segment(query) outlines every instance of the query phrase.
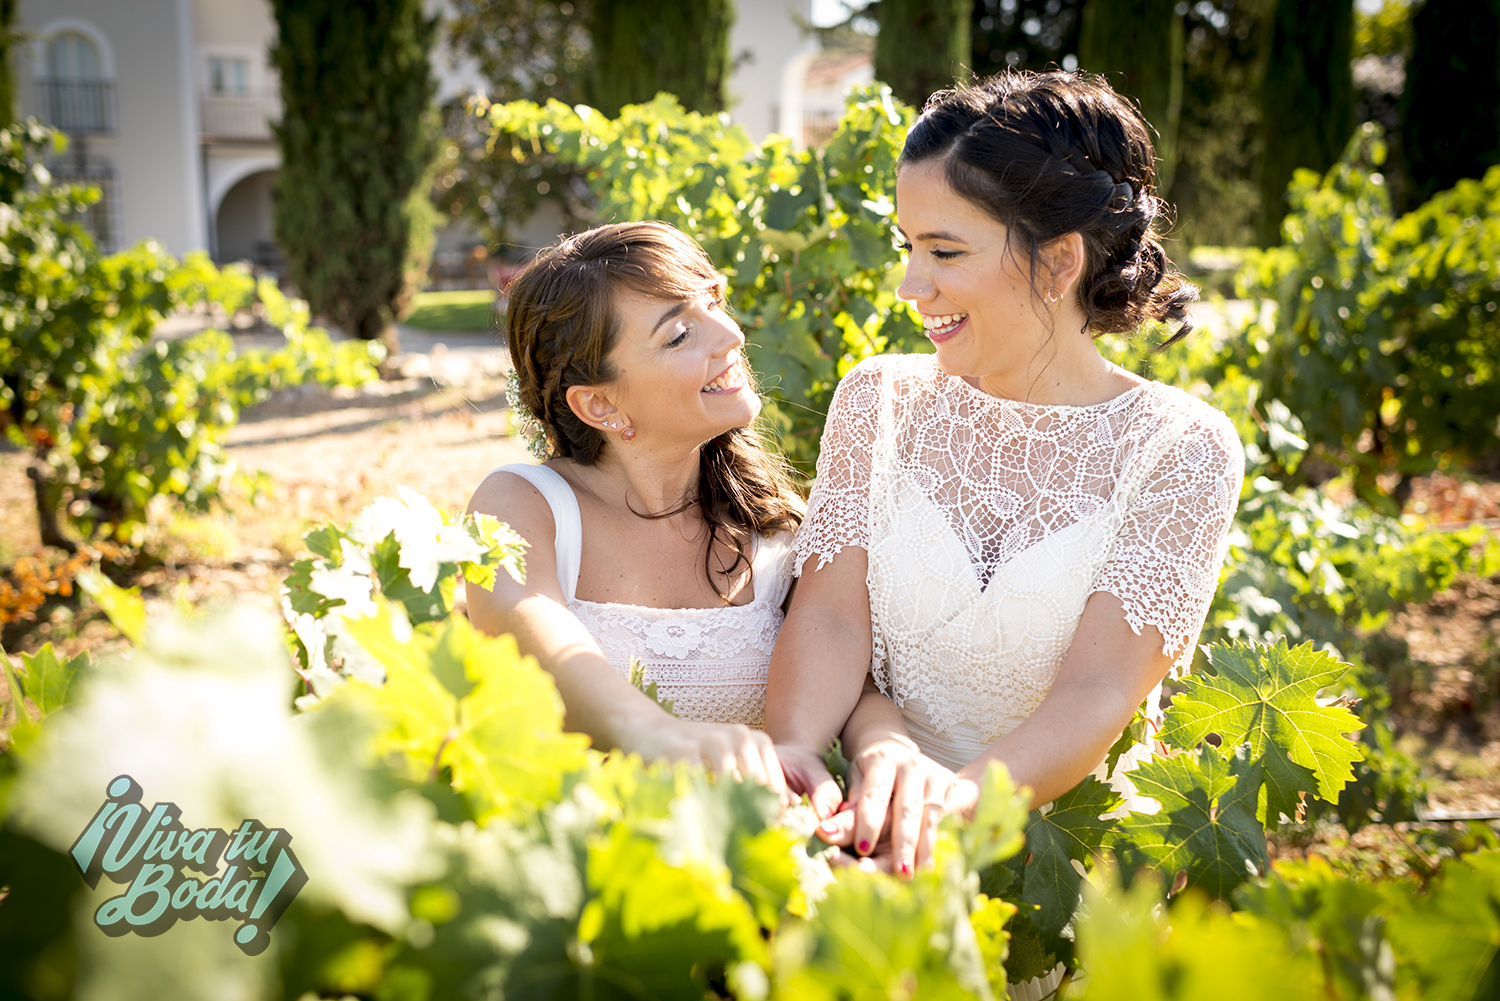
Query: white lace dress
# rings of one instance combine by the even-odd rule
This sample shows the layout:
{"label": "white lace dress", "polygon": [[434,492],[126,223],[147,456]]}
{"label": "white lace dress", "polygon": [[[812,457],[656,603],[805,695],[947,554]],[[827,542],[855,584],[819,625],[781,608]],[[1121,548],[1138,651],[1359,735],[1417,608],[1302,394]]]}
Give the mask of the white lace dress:
{"label": "white lace dress", "polygon": [[[1216,586],[1243,474],[1243,451],[1234,428],[1222,413],[1180,390],[1147,381],[1104,403],[1083,407],[1033,405],[991,396],[941,371],[932,355],[887,355],[861,362],[839,385],[830,411],[808,512],[795,540],[797,574],[809,558],[821,567],[847,545],[866,549],[873,632],[872,676],[901,709],[912,736],[927,755],[957,770],[1030,715],[1048,694],[1091,593],[1105,590],[1120,599],[1132,630],[1156,626],[1179,669],[1188,663]],[[1159,687],[1148,700],[1148,711],[1159,720]]]}
{"label": "white lace dress", "polygon": [[558,581],[569,608],[592,634],[613,669],[627,678],[632,657],[640,657],[646,682],[656,682],[658,695],[673,702],[676,715],[688,720],[742,724],[763,730],[766,680],[772,650],[784,618],[782,606],[791,582],[791,536],[757,537],[752,560],[754,600],[744,605],[706,608],[661,608],[582,600],[575,597],[583,547],[581,518],[576,496],[563,476],[546,466],[514,464],[494,470],[519,475],[536,487],[548,502],[555,520]]}

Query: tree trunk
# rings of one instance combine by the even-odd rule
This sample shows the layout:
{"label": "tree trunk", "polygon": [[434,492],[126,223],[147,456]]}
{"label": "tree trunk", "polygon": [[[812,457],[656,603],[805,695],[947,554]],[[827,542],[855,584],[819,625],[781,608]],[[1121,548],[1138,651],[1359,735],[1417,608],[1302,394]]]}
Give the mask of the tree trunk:
{"label": "tree trunk", "polygon": [[1476,178],[1500,160],[1500,19],[1500,0],[1427,0],[1413,15],[1414,52],[1408,65],[1402,105],[1402,146],[1413,188],[1411,209],[1465,177]]}
{"label": "tree trunk", "polygon": [[889,86],[897,98],[920,109],[933,92],[953,87],[960,78],[967,77],[971,58],[971,24],[974,0],[881,0],[878,15],[879,24],[874,61],[874,76]]}
{"label": "tree trunk", "polygon": [[51,478],[51,470],[41,458],[33,456],[28,465],[25,472],[32,482],[39,529],[40,540],[43,545],[61,549],[71,554],[77,551],[77,545],[62,533]]}
{"label": "tree trunk", "polygon": [[1165,197],[1173,180],[1177,159],[1177,138],[1182,106],[1184,54],[1184,18],[1175,11],[1175,0],[1091,0],[1084,5],[1079,40],[1079,66],[1084,70],[1106,75],[1115,89],[1135,100],[1144,118],[1156,133],[1156,153],[1159,161],[1158,192]]}
{"label": "tree trunk", "polygon": [[1281,222],[1287,212],[1286,190],[1297,167],[1326,172],[1338,159],[1353,131],[1355,95],[1351,64],[1353,45],[1353,0],[1278,0],[1272,18],[1268,56],[1261,92],[1263,153],[1259,173],[1261,209],[1256,238],[1263,247],[1281,243]]}
{"label": "tree trunk", "polygon": [[586,102],[613,118],[624,105],[648,102],[659,92],[673,93],[686,110],[708,114],[725,110],[725,89],[729,73],[729,35],[734,16],[733,0],[597,0],[590,26],[592,66],[585,80]]}

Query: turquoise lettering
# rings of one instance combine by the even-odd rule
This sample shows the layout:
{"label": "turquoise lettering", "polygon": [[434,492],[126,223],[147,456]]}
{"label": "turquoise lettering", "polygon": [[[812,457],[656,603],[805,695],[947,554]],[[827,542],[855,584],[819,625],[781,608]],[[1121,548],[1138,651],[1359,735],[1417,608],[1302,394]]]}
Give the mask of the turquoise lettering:
{"label": "turquoise lettering", "polygon": [[237,870],[237,866],[229,866],[223,877],[209,880],[200,889],[197,896],[197,905],[199,910],[204,912],[217,909],[222,906],[223,899],[233,877]]}
{"label": "turquoise lettering", "polygon": [[[127,924],[138,928],[152,925],[164,916],[171,901],[172,894],[168,887],[174,875],[174,867],[164,864],[143,866],[126,894],[106,901],[96,912],[95,921],[102,929],[116,924],[123,918]],[[137,902],[149,896],[155,900],[144,913],[137,913]]]}
{"label": "turquoise lettering", "polygon": [[233,888],[223,901],[223,905],[226,910],[233,909],[243,914],[247,912],[249,902],[260,879],[244,879],[235,883]]}

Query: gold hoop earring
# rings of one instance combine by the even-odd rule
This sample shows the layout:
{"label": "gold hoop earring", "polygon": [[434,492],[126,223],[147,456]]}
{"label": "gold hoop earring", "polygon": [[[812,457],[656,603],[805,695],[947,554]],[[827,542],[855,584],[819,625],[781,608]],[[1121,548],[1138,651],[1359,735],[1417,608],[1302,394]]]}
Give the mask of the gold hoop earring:
{"label": "gold hoop earring", "polygon": [[637,434],[636,430],[632,427],[626,426],[621,433],[621,438],[626,442],[631,442],[636,438]]}
{"label": "gold hoop earring", "polygon": [[1043,294],[1046,301],[1053,310],[1059,309],[1063,296],[1063,292],[1055,287],[1049,287]]}

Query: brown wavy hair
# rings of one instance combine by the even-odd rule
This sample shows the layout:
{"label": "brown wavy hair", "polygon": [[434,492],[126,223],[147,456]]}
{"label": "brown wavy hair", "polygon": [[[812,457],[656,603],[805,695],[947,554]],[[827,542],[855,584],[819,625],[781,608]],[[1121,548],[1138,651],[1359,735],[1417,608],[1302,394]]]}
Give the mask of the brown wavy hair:
{"label": "brown wavy hair", "polygon": [[1178,341],[1193,328],[1186,306],[1198,297],[1198,290],[1178,273],[1163,250],[1157,229],[1168,206],[1158,197],[1154,149],[1147,125],[1135,108],[1099,77],[1081,73],[1011,71],[975,83],[932,95],[906,139],[900,165],[941,160],[952,189],[1004,224],[1029,254],[1034,294],[1039,249],[1059,237],[1077,231],[1083,238],[1087,260],[1076,291],[1090,334],[1134,331],[1147,319],[1176,321],[1180,328],[1167,343]]}
{"label": "brown wavy hair", "polygon": [[[513,280],[508,290],[506,331],[522,402],[542,427],[551,457],[567,457],[583,465],[595,464],[606,444],[607,436],[575,415],[565,397],[574,385],[608,385],[619,376],[610,356],[621,333],[614,300],[624,289],[666,301],[723,295],[724,281],[700,245],[673,227],[656,221],[603,225],[564,239],[540,252]],[[701,447],[697,493],[670,511],[637,515],[650,518],[667,518],[697,505],[710,531],[704,557],[705,574],[717,594],[712,559],[716,544],[725,544],[737,555],[725,574],[753,565],[749,553],[752,533],[773,534],[795,530],[805,509],[785,459],[768,447],[762,430],[754,424],[724,432]]]}

